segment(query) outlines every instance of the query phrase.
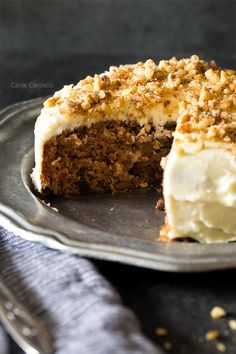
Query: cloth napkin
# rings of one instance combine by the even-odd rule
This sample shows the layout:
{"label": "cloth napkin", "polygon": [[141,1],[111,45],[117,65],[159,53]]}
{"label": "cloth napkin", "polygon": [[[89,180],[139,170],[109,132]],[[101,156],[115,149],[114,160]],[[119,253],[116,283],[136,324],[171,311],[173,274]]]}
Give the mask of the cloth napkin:
{"label": "cloth napkin", "polygon": [[[76,256],[49,249],[41,245],[24,240],[0,227],[0,272],[6,283],[33,314],[37,316],[42,325],[46,328],[53,340],[56,354],[109,354],[113,353],[124,354],[158,354],[162,353],[141,333],[139,324],[133,313],[121,304],[120,297],[108,282],[99,273],[90,261]],[[13,344],[0,324],[0,354],[20,354],[24,353]]]}

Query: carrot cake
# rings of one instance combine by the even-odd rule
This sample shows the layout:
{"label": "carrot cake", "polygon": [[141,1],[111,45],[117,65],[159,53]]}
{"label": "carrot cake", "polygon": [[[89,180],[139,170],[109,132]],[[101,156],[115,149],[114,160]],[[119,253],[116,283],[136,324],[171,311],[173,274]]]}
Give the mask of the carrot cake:
{"label": "carrot cake", "polygon": [[234,70],[223,70],[217,67],[215,62],[207,63],[194,55],[190,58],[178,60],[174,58],[156,63],[150,59],[133,65],[112,66],[108,71],[93,77],[89,76],[75,85],[67,85],[46,101],[35,125],[35,166],[32,177],[36,189],[41,193],[51,193],[68,198],[76,197],[84,193],[116,192],[141,188],[154,188],[163,186],[166,214],[166,224],[161,231],[161,238],[167,240],[186,237],[190,237],[200,242],[224,242],[236,240],[236,139],[236,76]]}

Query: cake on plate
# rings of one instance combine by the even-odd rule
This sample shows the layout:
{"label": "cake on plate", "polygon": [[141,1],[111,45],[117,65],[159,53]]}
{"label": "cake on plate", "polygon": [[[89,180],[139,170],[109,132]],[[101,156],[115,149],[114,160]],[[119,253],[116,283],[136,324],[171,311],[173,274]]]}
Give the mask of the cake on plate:
{"label": "cake on plate", "polygon": [[236,71],[217,68],[215,62],[207,63],[194,55],[190,58],[178,60],[174,58],[156,63],[150,59],[133,65],[112,66],[108,71],[93,77],[89,76],[75,85],[67,85],[46,101],[35,125],[35,166],[32,177],[36,189],[41,193],[51,193],[68,198],[75,198],[81,194],[124,191],[142,188],[161,188],[162,182],[166,214],[166,222],[161,231],[161,240],[168,240],[189,237],[200,242],[224,242],[236,240],[236,103],[235,99],[236,87]]}

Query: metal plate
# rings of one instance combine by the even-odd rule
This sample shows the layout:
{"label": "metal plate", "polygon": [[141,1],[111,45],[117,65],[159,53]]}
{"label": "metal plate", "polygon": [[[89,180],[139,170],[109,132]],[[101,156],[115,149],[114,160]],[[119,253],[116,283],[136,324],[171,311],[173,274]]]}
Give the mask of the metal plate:
{"label": "metal plate", "polygon": [[24,102],[8,107],[0,113],[0,164],[1,168],[0,181],[0,224],[24,238],[41,243],[49,247],[76,253],[85,256],[109,260],[156,269],[174,271],[202,271],[236,267],[236,243],[227,244],[203,245],[195,243],[162,243],[155,241],[164,217],[163,213],[154,208],[158,195],[153,192],[142,191],[133,193],[122,193],[115,195],[82,196],[78,201],[72,201],[55,198],[48,201],[52,206],[58,208],[58,212],[47,206],[35,193],[32,186],[30,175],[34,163],[33,150],[33,132],[35,120],[42,106],[43,98]]}

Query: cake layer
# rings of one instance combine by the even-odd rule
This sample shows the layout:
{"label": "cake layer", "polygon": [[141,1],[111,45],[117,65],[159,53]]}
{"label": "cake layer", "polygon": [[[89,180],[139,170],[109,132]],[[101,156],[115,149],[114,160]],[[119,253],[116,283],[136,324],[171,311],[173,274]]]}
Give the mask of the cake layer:
{"label": "cake layer", "polygon": [[127,121],[107,120],[109,121],[93,123],[90,127],[86,126],[82,126],[72,131],[68,130],[64,130],[62,134],[55,136],[48,140],[44,146],[44,158],[42,166],[42,175],[41,182],[44,189],[50,191],[57,195],[62,195],[66,197],[73,197],[90,192],[94,193],[123,191],[144,188],[156,187],[160,185],[162,178],[162,170],[160,166],[160,162],[161,158],[169,153],[172,143],[172,137],[165,136],[157,138],[155,132],[155,128],[149,124],[141,126],[134,121],[125,120]]}

